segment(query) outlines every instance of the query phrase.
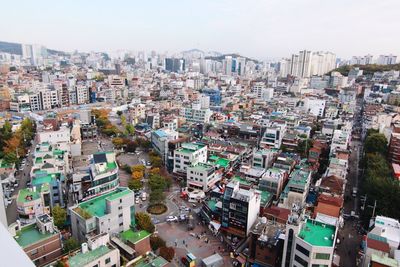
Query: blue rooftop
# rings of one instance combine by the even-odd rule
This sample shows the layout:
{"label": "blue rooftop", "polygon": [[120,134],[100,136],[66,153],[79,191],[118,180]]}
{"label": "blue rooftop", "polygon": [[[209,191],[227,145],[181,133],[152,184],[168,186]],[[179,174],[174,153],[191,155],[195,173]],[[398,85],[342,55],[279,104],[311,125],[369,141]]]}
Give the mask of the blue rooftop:
{"label": "blue rooftop", "polygon": [[161,130],[156,130],[155,133],[157,136],[162,137],[167,137],[167,133],[166,135],[165,131]]}

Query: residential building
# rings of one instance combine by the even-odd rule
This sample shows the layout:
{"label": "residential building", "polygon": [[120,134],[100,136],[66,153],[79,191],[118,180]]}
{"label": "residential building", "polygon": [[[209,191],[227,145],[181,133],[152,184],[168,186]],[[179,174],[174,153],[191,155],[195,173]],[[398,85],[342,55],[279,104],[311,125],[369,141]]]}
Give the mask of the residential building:
{"label": "residential building", "polygon": [[46,214],[50,214],[51,199],[50,192],[50,188],[48,183],[45,183],[37,187],[35,185],[31,188],[24,188],[19,190],[17,198],[17,211],[19,219],[22,224],[28,224],[36,222],[36,216],[40,216]]}
{"label": "residential building", "polygon": [[274,157],[277,153],[277,151],[272,149],[261,149],[253,151],[252,158],[252,166],[256,168],[261,168],[266,169],[272,166],[272,164]]}
{"label": "residential building", "polygon": [[276,168],[268,168],[259,181],[259,189],[263,191],[266,191],[272,193],[275,199],[278,199],[283,189],[284,183],[286,182],[287,176],[287,172],[283,170]]}
{"label": "residential building", "polygon": [[311,180],[311,173],[307,171],[296,169],[291,174],[289,178],[289,182],[287,184],[280,197],[278,206],[286,208],[291,209],[294,204],[302,207],[305,203],[308,193]]}
{"label": "residential building", "polygon": [[286,132],[286,123],[271,122],[266,128],[263,128],[265,132],[262,132],[260,144],[261,147],[272,148],[274,148],[279,149],[282,143],[282,140]]}
{"label": "residential building", "polygon": [[222,171],[216,170],[216,168],[213,164],[201,163],[197,163],[196,165],[192,165],[187,168],[187,187],[201,190],[207,193],[217,182],[221,180],[222,176]]}
{"label": "residential building", "polygon": [[174,162],[173,173],[182,173],[186,176],[187,172],[187,168],[192,165],[199,163],[207,163],[207,146],[201,143],[183,143],[180,148],[176,149],[174,152]]}
{"label": "residential building", "polygon": [[14,238],[16,242],[20,245],[27,255],[34,263],[37,266],[43,266],[48,263],[53,261],[57,258],[62,255],[62,248],[61,235],[59,231],[54,227],[53,223],[53,219],[48,215],[44,214],[45,215],[36,216],[34,222],[21,228],[16,230]]}
{"label": "residential building", "polygon": [[253,189],[246,189],[240,188],[240,184],[237,180],[226,185],[223,197],[222,206],[221,229],[231,240],[235,237],[246,237],[250,232],[251,228],[258,218],[261,201],[260,192]]}
{"label": "residential building", "polygon": [[168,161],[167,160],[168,150],[168,144],[170,141],[177,140],[179,136],[178,132],[175,131],[168,128],[162,128],[164,129],[159,129],[151,132],[151,141],[154,151],[159,154],[164,162]]}
{"label": "residential building", "polygon": [[110,192],[96,197],[69,208],[71,213],[71,223],[72,235],[81,242],[85,241],[90,236],[106,233],[112,234],[115,233],[119,233],[128,230],[131,225],[135,225],[135,221],[134,192],[126,188],[121,187]]}
{"label": "residential building", "polygon": [[334,255],[335,244],[337,233],[337,228],[336,226],[309,219],[302,220],[302,218],[292,214],[286,227],[285,241],[284,246],[282,262],[282,267],[301,266],[332,266],[332,263]]}
{"label": "residential building", "polygon": [[83,201],[99,195],[112,191],[118,187],[119,185],[118,167],[115,156],[115,153],[111,152],[99,152],[92,155],[92,157],[89,168],[90,180],[83,181],[82,183]]}
{"label": "residential building", "polygon": [[380,55],[377,60],[377,64],[384,65],[391,65],[396,64],[397,58],[397,56],[390,54],[388,55]]}

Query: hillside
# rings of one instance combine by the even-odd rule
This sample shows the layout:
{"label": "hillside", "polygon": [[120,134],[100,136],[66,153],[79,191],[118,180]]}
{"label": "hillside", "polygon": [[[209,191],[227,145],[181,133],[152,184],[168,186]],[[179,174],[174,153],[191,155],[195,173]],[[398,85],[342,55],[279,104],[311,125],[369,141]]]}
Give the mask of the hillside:
{"label": "hillside", "polygon": [[[20,43],[16,43],[0,41],[0,52],[10,53],[11,54],[22,55],[22,46]],[[51,55],[63,55],[67,54],[65,52],[51,49],[47,49],[47,52]]]}
{"label": "hillside", "polygon": [[213,60],[222,62],[222,61],[225,57],[226,56],[232,56],[234,58],[238,57],[242,57],[246,59],[246,61],[252,61],[256,63],[259,63],[258,60],[253,59],[239,55],[239,54],[232,53],[230,54],[224,54],[219,56],[213,57],[209,56],[211,57],[205,57],[205,59],[211,59]]}
{"label": "hillside", "polygon": [[13,54],[22,55],[22,49],[21,44],[17,43],[6,42],[0,41],[0,52],[3,52]]}
{"label": "hillside", "polygon": [[350,65],[342,66],[331,71],[329,74],[333,71],[336,71],[340,73],[345,76],[347,76],[349,72],[352,68],[358,67],[362,70],[364,75],[371,75],[375,72],[380,72],[393,70],[398,71],[400,71],[400,64],[388,65],[387,65],[367,64],[369,65]]}

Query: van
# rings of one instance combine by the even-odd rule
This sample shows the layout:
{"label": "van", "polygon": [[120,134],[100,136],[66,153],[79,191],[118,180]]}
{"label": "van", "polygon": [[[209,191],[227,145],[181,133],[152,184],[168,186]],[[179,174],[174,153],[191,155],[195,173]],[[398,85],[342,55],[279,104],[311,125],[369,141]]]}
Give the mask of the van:
{"label": "van", "polygon": [[147,199],[147,193],[146,192],[142,192],[141,198],[143,202],[144,201]]}

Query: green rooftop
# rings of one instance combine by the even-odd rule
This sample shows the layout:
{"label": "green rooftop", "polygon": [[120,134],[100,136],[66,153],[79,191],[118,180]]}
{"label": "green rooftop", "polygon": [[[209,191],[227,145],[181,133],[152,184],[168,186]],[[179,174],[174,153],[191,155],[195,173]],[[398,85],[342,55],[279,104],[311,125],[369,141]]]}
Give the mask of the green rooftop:
{"label": "green rooftop", "polygon": [[314,246],[332,247],[334,243],[335,227],[331,225],[322,223],[314,220],[307,219],[300,232],[298,236],[306,242]]}
{"label": "green rooftop", "polygon": [[43,234],[36,228],[36,224],[32,224],[21,228],[21,230],[16,233],[15,239],[18,244],[23,248],[27,247],[33,244],[43,240],[47,239],[56,234],[57,233],[51,233],[47,232]]}
{"label": "green rooftop", "polygon": [[209,157],[209,161],[221,167],[224,167],[225,168],[229,166],[230,160],[213,155]]}
{"label": "green rooftop", "polygon": [[250,182],[245,179],[240,177],[241,176],[234,176],[232,179],[232,181],[238,181],[240,184],[250,186],[251,184]]}
{"label": "green rooftop", "polygon": [[129,242],[133,244],[135,244],[140,241],[150,236],[151,234],[144,230],[138,231],[134,231],[130,229],[126,231],[125,231],[120,234],[121,238],[124,242]]}
{"label": "green rooftop", "polygon": [[143,259],[136,264],[135,267],[161,267],[166,266],[169,262],[160,256],[157,257],[151,260],[147,260]]}
{"label": "green rooftop", "polygon": [[273,197],[273,194],[269,193],[271,192],[265,191],[261,191],[261,201],[260,201],[263,206],[267,204],[269,202],[270,202]]}
{"label": "green rooftop", "polygon": [[103,245],[93,250],[91,250],[85,253],[79,253],[74,256],[70,257],[68,261],[70,267],[76,267],[85,266],[90,263],[110,252],[112,250],[107,246]]}
{"label": "green rooftop", "polygon": [[104,216],[106,213],[106,200],[112,201],[117,199],[132,192],[132,191],[126,188],[119,188],[109,193],[89,200],[81,203],[78,207],[84,210],[90,214],[90,215],[100,217]]}
{"label": "green rooftop", "polygon": [[211,199],[207,201],[207,206],[213,211],[217,210],[216,209],[216,206],[217,202],[215,200]]}
{"label": "green rooftop", "polygon": [[43,161],[42,157],[37,157],[35,160],[35,164],[39,164],[44,162]]}
{"label": "green rooftop", "polygon": [[27,202],[41,198],[40,197],[40,191],[37,190],[36,192],[31,191],[31,189],[25,188],[24,188],[20,190],[18,194],[18,198],[17,201],[20,202]]}

